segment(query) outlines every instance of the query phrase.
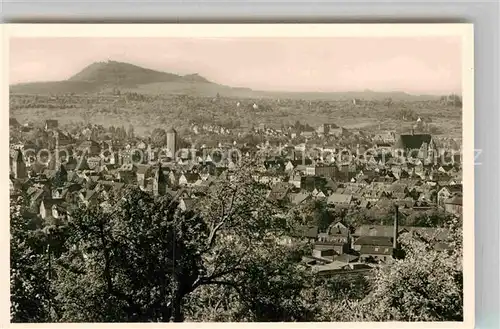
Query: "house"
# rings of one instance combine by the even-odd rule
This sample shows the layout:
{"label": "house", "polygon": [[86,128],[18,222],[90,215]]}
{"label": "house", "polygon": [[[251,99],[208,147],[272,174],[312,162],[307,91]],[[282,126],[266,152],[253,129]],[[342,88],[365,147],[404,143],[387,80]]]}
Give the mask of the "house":
{"label": "house", "polygon": [[326,196],[326,195],[322,190],[315,188],[312,192],[312,196],[316,198],[325,198]]}
{"label": "house", "polygon": [[311,165],[312,163],[312,161],[310,159],[306,158],[304,159],[295,159],[287,161],[284,167],[284,170],[287,172],[293,171],[295,169],[300,166],[304,166]]}
{"label": "house", "polygon": [[462,197],[460,196],[454,196],[454,197],[447,199],[444,203],[444,205],[445,211],[459,217],[463,214],[463,210]]}
{"label": "house", "polygon": [[339,170],[337,166],[335,165],[323,165],[319,166],[319,165],[314,167],[314,175],[318,176],[331,178],[336,177],[337,174]]}
{"label": "house", "polygon": [[365,262],[381,262],[385,263],[393,259],[393,250],[392,246],[380,245],[361,245],[359,251],[360,261]]}
{"label": "house", "polygon": [[61,131],[62,130],[55,130],[54,133],[56,139],[59,147],[67,147],[75,143],[75,140],[71,136],[69,133]]}
{"label": "house", "polygon": [[312,256],[316,258],[322,258],[333,261],[334,256],[338,254],[335,250],[334,246],[330,244],[315,244],[312,252]]}
{"label": "house", "polygon": [[139,187],[145,187],[146,183],[146,178],[148,178],[151,172],[151,166],[147,165],[137,165],[136,177]]}
{"label": "house", "polygon": [[68,215],[68,211],[66,207],[62,204],[53,204],[52,207],[52,214],[51,214],[53,218],[60,219],[66,218]]}
{"label": "house", "polygon": [[182,186],[190,186],[199,185],[202,181],[201,176],[197,173],[183,173],[179,178],[179,185]]}
{"label": "house", "polygon": [[457,184],[453,185],[444,186],[438,191],[437,196],[437,200],[438,206],[442,207],[443,209],[445,206],[445,201],[455,195],[461,195],[462,193],[462,185],[460,184]]}
{"label": "house", "polygon": [[301,184],[302,178],[299,174],[293,174],[289,179],[289,183],[294,186],[294,187],[299,189],[301,188]]}
{"label": "house", "polygon": [[181,198],[179,202],[178,208],[184,212],[193,210],[196,200],[196,199],[191,198],[187,198],[183,197],[185,198]]}
{"label": "house", "polygon": [[45,130],[50,130],[57,129],[58,127],[58,120],[46,120],[45,123],[45,127],[44,125]]}
{"label": "house", "polygon": [[340,206],[349,206],[352,204],[352,200],[353,198],[351,194],[346,194],[334,193],[327,197],[327,204],[331,205]]}
{"label": "house", "polygon": [[298,205],[306,202],[312,199],[312,198],[311,194],[302,192],[298,192],[300,193],[291,193],[290,196],[291,203],[294,205]]}
{"label": "house", "polygon": [[330,125],[329,135],[332,136],[339,137],[347,135],[347,129],[346,129],[342,127],[331,127]]}
{"label": "house", "polygon": [[135,165],[126,163],[128,164],[123,164],[117,171],[117,179],[125,183],[129,183],[133,184],[137,178],[136,171],[137,173],[137,168]]}
{"label": "house", "polygon": [[[52,199],[46,198],[41,201],[39,208],[39,212],[40,216],[42,219],[46,219],[47,217],[51,217],[58,218],[61,213],[62,215],[62,212],[57,210],[53,211],[53,206],[60,206],[63,202],[65,200],[59,199]],[[57,214],[54,217],[53,214]]]}
{"label": "house", "polygon": [[315,176],[315,166],[313,165],[309,166],[306,166],[305,169],[305,174],[309,176]]}
{"label": "house", "polygon": [[314,176],[302,176],[300,185],[301,189],[305,191],[310,192],[314,191],[314,189],[320,190],[324,190],[324,188],[326,184],[326,179],[322,177]]}
{"label": "house", "polygon": [[[354,239],[365,236],[384,237],[393,237],[394,233],[394,227],[390,225],[386,226],[387,225],[362,225],[357,228],[353,234]],[[404,226],[399,226],[398,233],[400,234],[408,231]]]}
{"label": "house", "polygon": [[334,250],[336,255],[341,255],[346,253],[349,251],[351,242],[349,228],[339,221],[329,226],[326,232],[318,234],[318,241],[315,245],[328,245]]}

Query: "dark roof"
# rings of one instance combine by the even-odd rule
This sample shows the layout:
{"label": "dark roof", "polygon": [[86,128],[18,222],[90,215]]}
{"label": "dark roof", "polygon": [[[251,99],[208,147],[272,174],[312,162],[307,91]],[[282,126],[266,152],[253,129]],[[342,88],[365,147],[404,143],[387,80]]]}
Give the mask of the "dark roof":
{"label": "dark roof", "polygon": [[334,260],[337,261],[348,263],[354,262],[358,260],[359,257],[354,255],[346,254],[343,254],[336,256]]}
{"label": "dark roof", "polygon": [[365,246],[363,245],[370,246],[392,246],[393,244],[393,239],[392,237],[380,236],[363,236],[359,238],[354,242],[354,245],[360,245]]}
{"label": "dark roof", "polygon": [[58,120],[49,119],[45,121],[45,124],[50,127],[57,127],[58,125]]}
{"label": "dark roof", "polygon": [[462,197],[459,196],[455,196],[445,201],[445,204],[458,205],[462,205]]}
{"label": "dark roof", "polygon": [[197,181],[201,178],[199,174],[197,173],[185,173],[184,176],[185,177],[187,182],[192,183],[193,183]]}
{"label": "dark roof", "polygon": [[400,137],[396,145],[397,148],[406,149],[404,150],[413,149],[420,149],[423,143],[425,143],[429,144],[432,140],[432,136],[428,134],[411,134],[409,135],[400,135]]}

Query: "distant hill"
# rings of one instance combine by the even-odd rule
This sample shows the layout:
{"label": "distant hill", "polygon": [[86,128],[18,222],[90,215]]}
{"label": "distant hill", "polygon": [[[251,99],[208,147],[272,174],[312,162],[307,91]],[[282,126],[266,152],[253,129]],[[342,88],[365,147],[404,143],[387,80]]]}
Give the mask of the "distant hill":
{"label": "distant hill", "polygon": [[[193,75],[187,76],[187,78],[171,73],[161,72],[140,67],[132,64],[113,61],[106,62],[98,62],[91,64],[75,75],[68,79],[68,81],[89,82],[94,84],[103,85],[130,86],[161,82],[177,82],[185,80],[192,80]],[[200,77],[205,82],[209,82],[207,81]]]}
{"label": "distant hill", "polygon": [[54,94],[69,93],[87,93],[98,92],[111,87],[122,88],[136,88],[142,85],[158,83],[185,83],[189,84],[196,83],[211,84],[213,83],[197,74],[182,76],[170,73],[157,71],[137,66],[132,64],[114,61],[108,61],[106,62],[98,62],[91,64],[67,80],[50,82],[23,83],[10,86],[10,91],[14,93],[33,94],[43,94],[50,93]]}
{"label": "distant hill", "polygon": [[358,98],[368,100],[378,100],[389,98],[396,100],[415,100],[438,99],[438,96],[420,95],[412,95],[402,92],[376,92],[367,90],[363,91],[343,92],[287,92],[259,91],[246,88],[233,88],[212,82],[197,74],[192,74],[183,76],[171,73],[157,71],[126,63],[114,61],[98,62],[91,64],[68,79],[63,81],[23,83],[10,86],[10,92],[18,94],[64,94],[73,93],[77,94],[92,93],[118,88],[122,90],[156,94],[184,94],[213,97],[218,93],[222,96],[248,98],[285,98],[315,100],[336,100]]}

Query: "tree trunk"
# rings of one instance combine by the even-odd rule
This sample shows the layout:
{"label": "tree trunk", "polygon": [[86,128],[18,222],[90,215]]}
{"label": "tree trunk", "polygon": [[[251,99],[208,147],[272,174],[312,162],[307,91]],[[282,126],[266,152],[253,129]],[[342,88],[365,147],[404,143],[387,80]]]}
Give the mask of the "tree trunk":
{"label": "tree trunk", "polygon": [[174,299],[174,302],[172,306],[172,321],[175,322],[182,322],[184,321],[184,317],[182,311],[182,295],[180,292],[179,295],[178,293]]}

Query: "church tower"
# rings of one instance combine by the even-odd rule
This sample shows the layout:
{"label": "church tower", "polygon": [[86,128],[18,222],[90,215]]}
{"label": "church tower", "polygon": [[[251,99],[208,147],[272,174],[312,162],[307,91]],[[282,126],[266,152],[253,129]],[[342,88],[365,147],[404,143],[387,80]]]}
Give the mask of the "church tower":
{"label": "church tower", "polygon": [[164,174],[160,163],[159,163],[154,170],[154,176],[152,186],[153,184],[152,188],[154,196],[164,195],[166,193],[167,181],[167,180]]}
{"label": "church tower", "polygon": [[12,165],[13,166],[12,170],[14,175],[14,178],[19,179],[23,179],[27,177],[27,174],[26,165],[24,161],[23,154],[21,150],[17,150],[16,153],[15,158]]}
{"label": "church tower", "polygon": [[172,154],[172,158],[175,162],[176,153],[178,145],[177,140],[177,133],[172,127],[171,129],[167,131],[167,147],[171,153]]}

